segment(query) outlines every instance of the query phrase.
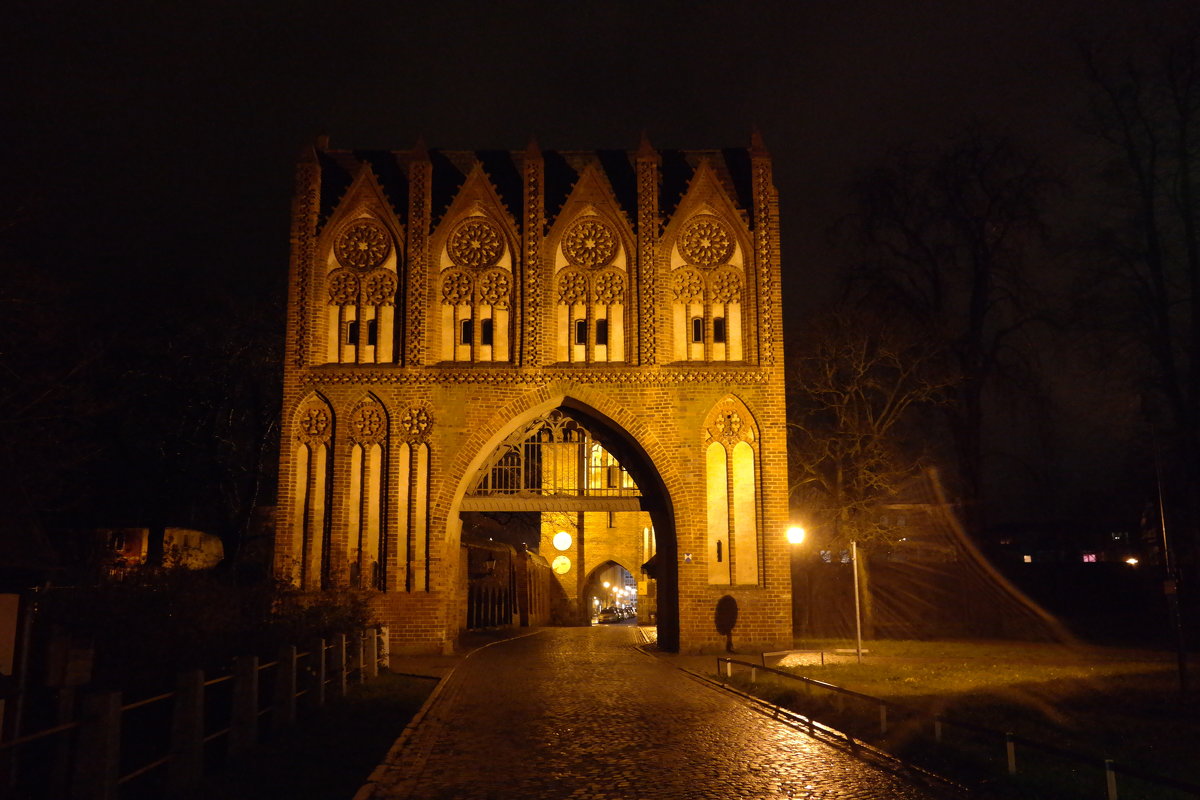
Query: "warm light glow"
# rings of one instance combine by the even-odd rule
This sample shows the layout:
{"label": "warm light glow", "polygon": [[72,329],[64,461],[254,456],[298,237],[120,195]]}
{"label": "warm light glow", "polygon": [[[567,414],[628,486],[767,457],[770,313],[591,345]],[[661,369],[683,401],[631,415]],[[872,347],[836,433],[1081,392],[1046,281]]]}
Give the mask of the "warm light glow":
{"label": "warm light glow", "polygon": [[558,555],[553,561],[551,565],[554,572],[558,574],[565,574],[571,570],[571,561],[566,555]]}
{"label": "warm light glow", "polygon": [[1140,560],[1135,557],[1130,557],[1125,560],[1125,564],[1126,563],[1132,566],[1136,566]]}
{"label": "warm light glow", "polygon": [[565,551],[571,547],[573,540],[571,534],[565,531],[558,531],[553,538],[553,544],[556,549],[560,551]]}
{"label": "warm light glow", "polygon": [[611,585],[609,581],[605,581],[604,580],[603,585],[605,589],[609,589]]}
{"label": "warm light glow", "polygon": [[792,526],[787,529],[786,533],[787,541],[792,545],[800,544],[804,541],[806,533],[805,529],[800,526]]}

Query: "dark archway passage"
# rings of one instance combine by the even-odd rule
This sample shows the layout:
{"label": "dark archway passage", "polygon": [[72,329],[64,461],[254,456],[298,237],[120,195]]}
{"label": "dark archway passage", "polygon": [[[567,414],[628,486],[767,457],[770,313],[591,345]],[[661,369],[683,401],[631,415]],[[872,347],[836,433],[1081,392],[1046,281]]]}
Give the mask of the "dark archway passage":
{"label": "dark archway passage", "polygon": [[[487,456],[461,500],[462,514],[539,516],[538,553],[550,562],[562,602],[552,619],[565,624],[589,624],[592,614],[589,578],[601,563],[619,563],[636,577],[640,595],[653,596],[659,645],[665,649],[678,650],[679,630],[675,531],[669,496],[657,469],[641,445],[616,423],[579,401],[565,398],[559,406],[523,422]],[[532,535],[525,524],[513,532],[527,548]],[[650,575],[641,567],[652,559],[657,568]]]}

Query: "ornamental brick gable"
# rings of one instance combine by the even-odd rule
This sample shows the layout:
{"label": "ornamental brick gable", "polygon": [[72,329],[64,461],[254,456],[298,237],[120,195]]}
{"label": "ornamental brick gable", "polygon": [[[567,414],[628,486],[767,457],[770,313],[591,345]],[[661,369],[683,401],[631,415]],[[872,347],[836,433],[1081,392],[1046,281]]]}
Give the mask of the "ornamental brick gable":
{"label": "ornamental brick gable", "polygon": [[[769,155],[758,141],[744,150],[657,151],[645,140],[636,151],[508,151],[441,151],[419,144],[409,151],[308,150],[298,162],[292,220],[283,417],[291,426],[282,449],[276,556],[277,573],[310,591],[351,586],[369,591],[401,650],[442,650],[466,623],[467,572],[462,536],[464,507],[572,512],[578,562],[557,578],[566,608],[583,618],[585,573],[611,561],[636,572],[638,556],[655,553],[655,576],[639,575],[655,591],[660,642],[689,651],[725,645],[712,620],[717,600],[730,595],[741,609],[734,639],[772,646],[790,641],[790,579],[784,533],[787,511],[778,214]],[[595,470],[621,468],[637,496],[610,497],[582,478],[571,500],[547,497],[551,481],[543,466],[530,485],[503,497],[478,495],[488,469],[536,471],[508,438],[565,414],[576,424]]]}

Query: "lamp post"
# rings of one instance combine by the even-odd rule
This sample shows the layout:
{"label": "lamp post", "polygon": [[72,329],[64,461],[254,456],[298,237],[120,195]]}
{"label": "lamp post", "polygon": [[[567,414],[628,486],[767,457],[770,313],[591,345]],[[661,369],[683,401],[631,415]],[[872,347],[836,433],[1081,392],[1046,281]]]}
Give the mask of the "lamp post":
{"label": "lamp post", "polygon": [[[802,526],[792,525],[787,528],[785,534],[789,547],[790,554],[789,565],[789,577],[792,594],[791,608],[793,617],[793,631],[796,631],[797,601],[797,589],[800,559],[799,546],[805,541],[806,531]],[[803,608],[804,614],[800,617],[803,621],[800,629],[803,636],[809,633],[808,615],[810,611],[807,605]]]}
{"label": "lamp post", "polygon": [[860,605],[860,596],[857,549],[856,541],[850,541],[851,549],[851,563],[853,574],[853,581],[856,629],[856,645],[857,663],[862,664],[861,608]]}

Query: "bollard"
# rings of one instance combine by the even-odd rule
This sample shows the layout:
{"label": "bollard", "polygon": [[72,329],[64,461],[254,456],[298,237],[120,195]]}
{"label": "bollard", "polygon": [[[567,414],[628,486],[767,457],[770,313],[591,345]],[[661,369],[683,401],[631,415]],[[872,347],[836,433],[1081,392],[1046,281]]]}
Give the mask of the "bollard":
{"label": "bollard", "polygon": [[750,672],[750,680],[752,684],[757,683],[757,667],[751,667]]}
{"label": "bollard", "polygon": [[277,732],[293,724],[296,718],[297,664],[297,651],[294,645],[284,645],[279,650],[277,673],[274,689],[272,729]]}
{"label": "bollard", "polygon": [[118,788],[121,726],[121,694],[117,692],[99,692],[85,696],[83,701],[81,727],[79,731],[71,794],[72,800],[111,800],[118,797]]}
{"label": "bollard", "polygon": [[1005,737],[1007,756],[1007,766],[1009,775],[1013,775],[1017,774],[1015,747],[1015,743],[1013,739],[1014,734],[1011,732],[1006,732]]}
{"label": "bollard", "polygon": [[888,726],[887,713],[887,708],[886,704],[881,702],[879,706],[880,731],[881,735],[886,735]]}
{"label": "bollard", "polygon": [[204,740],[204,673],[200,669],[178,673],[172,716],[169,756],[170,760],[167,765],[169,793],[174,797],[186,797],[193,796],[203,772]]}
{"label": "bollard", "polygon": [[942,721],[940,717],[934,717],[934,733],[935,741],[939,743],[942,742]]}
{"label": "bollard", "polygon": [[235,758],[253,748],[257,742],[258,732],[258,656],[243,656],[235,658],[233,674],[233,704],[228,744],[228,751],[231,758]]}
{"label": "bollard", "polygon": [[1107,792],[1107,800],[1118,800],[1116,775],[1113,759],[1105,759],[1105,765]]}

